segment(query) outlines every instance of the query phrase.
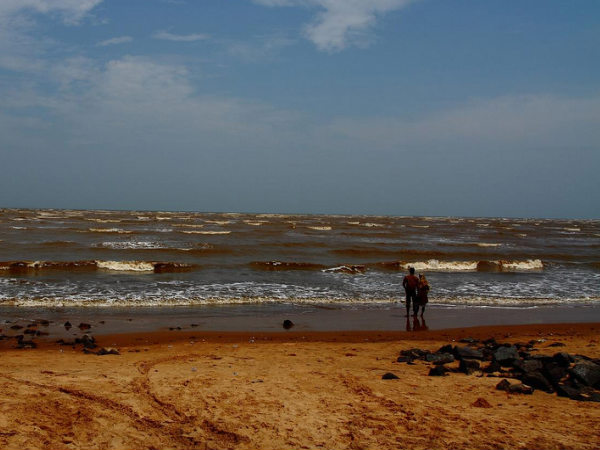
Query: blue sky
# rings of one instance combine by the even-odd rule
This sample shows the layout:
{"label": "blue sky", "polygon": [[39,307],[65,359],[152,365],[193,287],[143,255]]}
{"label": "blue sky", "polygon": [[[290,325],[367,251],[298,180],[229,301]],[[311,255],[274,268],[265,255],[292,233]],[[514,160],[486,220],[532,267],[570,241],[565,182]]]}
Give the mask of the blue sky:
{"label": "blue sky", "polygon": [[176,210],[421,215],[515,216],[599,218],[600,210],[600,1],[318,0],[0,0],[0,206]]}

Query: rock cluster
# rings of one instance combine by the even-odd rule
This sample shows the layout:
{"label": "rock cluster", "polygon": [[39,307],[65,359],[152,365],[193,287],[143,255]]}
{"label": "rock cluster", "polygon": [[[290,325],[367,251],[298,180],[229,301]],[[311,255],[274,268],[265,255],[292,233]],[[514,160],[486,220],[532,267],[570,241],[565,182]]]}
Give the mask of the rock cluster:
{"label": "rock cluster", "polygon": [[[539,350],[534,348],[537,341],[533,340],[526,343],[499,343],[492,338],[483,341],[467,338],[460,342],[468,345],[446,345],[434,352],[414,348],[401,351],[397,361],[413,365],[415,360],[421,360],[433,365],[429,372],[429,376],[444,376],[451,372],[461,372],[469,375],[474,373],[483,376],[505,378],[497,385],[497,389],[513,393],[531,394],[535,389],[581,401],[591,401],[600,402],[600,359],[594,359],[583,355],[560,352],[551,356],[535,353]],[[445,365],[458,360],[458,368],[449,368]],[[562,343],[554,343],[548,347],[560,347]],[[513,384],[508,379],[515,379]]]}

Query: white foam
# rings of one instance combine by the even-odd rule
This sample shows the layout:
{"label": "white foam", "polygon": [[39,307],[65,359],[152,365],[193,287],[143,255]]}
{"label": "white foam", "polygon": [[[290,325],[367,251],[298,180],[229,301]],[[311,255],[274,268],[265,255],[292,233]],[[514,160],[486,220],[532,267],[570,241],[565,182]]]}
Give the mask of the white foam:
{"label": "white foam", "polygon": [[231,233],[231,231],[205,231],[187,230],[183,230],[180,232],[187,234],[192,234],[213,235],[226,235]]}
{"label": "white foam", "polygon": [[119,223],[123,221],[119,219],[106,219],[90,218],[85,219],[88,221],[91,221],[99,223]]}
{"label": "white foam", "polygon": [[207,220],[203,220],[207,223],[214,224],[222,226],[225,225],[230,224],[233,222],[230,220],[211,220],[205,219]]}
{"label": "white foam", "polygon": [[98,268],[101,269],[116,271],[124,271],[145,272],[154,271],[154,266],[152,263],[143,261],[95,261]]}
{"label": "white foam", "polygon": [[115,249],[156,249],[167,248],[157,242],[139,241],[126,241],[122,242],[116,241],[118,242],[103,242],[98,246]]}
{"label": "white foam", "polygon": [[200,224],[173,224],[174,227],[178,227],[193,228],[202,228],[206,225]]}
{"label": "white foam", "polygon": [[532,270],[542,270],[544,267],[543,262],[539,259],[532,259],[524,261],[499,261],[500,264],[503,270],[525,271]]}
{"label": "white foam", "polygon": [[482,242],[480,243],[476,243],[477,246],[482,247],[497,247],[503,245],[499,243],[488,243]]}
{"label": "white foam", "polygon": [[133,231],[130,231],[117,228],[90,228],[87,230],[91,232],[108,233],[129,234],[133,233]]}
{"label": "white foam", "polygon": [[413,267],[415,270],[420,271],[476,271],[478,262],[476,261],[441,261],[434,259],[427,261],[420,261],[404,264],[405,268]]}
{"label": "white foam", "polygon": [[367,227],[385,227],[385,225],[384,224],[376,223],[367,222],[365,223],[360,223],[359,222],[360,226]]}
{"label": "white foam", "polygon": [[332,227],[330,226],[308,226],[306,227],[313,230],[322,231],[328,231],[332,230]]}
{"label": "white foam", "polygon": [[574,227],[565,227],[564,230],[574,232],[580,232],[581,230],[580,228]]}

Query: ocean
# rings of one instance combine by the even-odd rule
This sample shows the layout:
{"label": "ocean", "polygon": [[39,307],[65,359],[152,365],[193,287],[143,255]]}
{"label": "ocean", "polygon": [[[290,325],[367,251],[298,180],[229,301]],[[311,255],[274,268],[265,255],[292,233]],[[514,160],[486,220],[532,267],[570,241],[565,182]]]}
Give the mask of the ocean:
{"label": "ocean", "polygon": [[238,304],[317,305],[354,308],[384,307],[403,299],[402,279],[409,266],[426,275],[431,285],[430,304],[434,305],[520,308],[553,305],[597,305],[600,300],[600,220],[431,217],[398,217],[126,211],[0,209],[0,307],[66,307],[95,306],[100,307],[230,305]]}

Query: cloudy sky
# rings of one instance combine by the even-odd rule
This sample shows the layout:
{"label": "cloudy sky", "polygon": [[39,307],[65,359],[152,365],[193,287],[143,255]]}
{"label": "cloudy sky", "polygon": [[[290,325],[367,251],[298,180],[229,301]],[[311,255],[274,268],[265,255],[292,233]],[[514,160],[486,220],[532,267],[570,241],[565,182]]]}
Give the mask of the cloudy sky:
{"label": "cloudy sky", "polygon": [[600,1],[500,0],[0,0],[0,207],[38,207],[310,213],[556,217],[600,218]]}

